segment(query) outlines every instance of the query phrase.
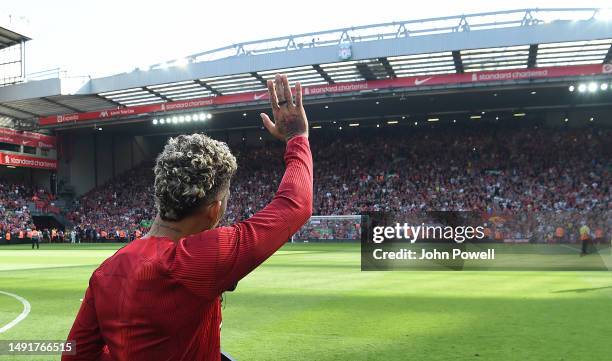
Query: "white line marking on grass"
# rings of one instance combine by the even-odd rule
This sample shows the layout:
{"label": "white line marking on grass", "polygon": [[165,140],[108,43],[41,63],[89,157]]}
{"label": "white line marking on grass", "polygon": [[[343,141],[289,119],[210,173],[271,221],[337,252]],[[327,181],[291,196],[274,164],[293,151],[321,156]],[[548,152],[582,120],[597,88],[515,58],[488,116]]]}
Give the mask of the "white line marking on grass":
{"label": "white line marking on grass", "polygon": [[29,302],[24,298],[20,296],[11,293],[0,291],[0,293],[14,298],[21,302],[24,306],[23,310],[20,315],[19,315],[13,320],[4,326],[0,328],[0,334],[7,331],[16,325],[27,317],[31,310],[31,306]]}

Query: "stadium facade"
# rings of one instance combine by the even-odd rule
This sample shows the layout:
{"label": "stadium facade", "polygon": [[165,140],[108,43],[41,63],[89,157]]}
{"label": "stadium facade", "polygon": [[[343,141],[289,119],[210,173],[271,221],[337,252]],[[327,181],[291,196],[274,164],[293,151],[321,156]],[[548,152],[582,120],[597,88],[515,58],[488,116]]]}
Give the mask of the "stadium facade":
{"label": "stadium facade", "polygon": [[[14,144],[3,150],[11,168],[1,171],[16,173],[15,167],[28,169],[30,179],[44,187],[56,187],[58,182],[78,196],[154,156],[167,136],[183,132],[198,131],[223,134],[224,139],[254,142],[267,139],[260,126],[258,113],[267,109],[266,80],[283,71],[294,81],[302,82],[313,128],[383,127],[397,124],[407,126],[439,122],[496,121],[537,118],[557,126],[580,126],[593,121],[609,125],[612,118],[612,24],[600,9],[523,9],[370,25],[282,37],[233,45],[158,64],[136,67],[133,71],[95,79],[55,77],[0,87],[0,113],[12,130],[45,133],[53,146],[31,147]],[[53,174],[52,182],[45,181]]]}

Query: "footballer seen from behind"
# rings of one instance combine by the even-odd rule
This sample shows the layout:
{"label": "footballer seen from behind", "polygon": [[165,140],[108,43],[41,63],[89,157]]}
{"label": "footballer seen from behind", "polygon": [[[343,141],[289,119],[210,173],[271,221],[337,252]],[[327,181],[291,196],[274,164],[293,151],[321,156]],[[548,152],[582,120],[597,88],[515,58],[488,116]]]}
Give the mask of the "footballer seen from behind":
{"label": "footballer seen from behind", "polygon": [[93,272],[80,309],[67,339],[76,341],[76,355],[63,355],[62,361],[91,360],[126,361],[178,360],[220,361],[221,293],[234,288],[238,282],[278,250],[311,216],[313,199],[313,166],[308,137],[308,121],[302,102],[302,88],[298,82],[295,86],[295,101],[286,75],[276,75],[274,81],[267,81],[273,119],[261,113],[264,126],[273,136],[286,142],[285,158],[286,170],[273,200],[263,209],[247,220],[227,227],[218,227],[230,198],[230,183],[237,167],[235,158],[225,144],[201,134],[183,135],[169,139],[156,161],[154,191],[157,215],[147,235],[132,242],[107,259]]}

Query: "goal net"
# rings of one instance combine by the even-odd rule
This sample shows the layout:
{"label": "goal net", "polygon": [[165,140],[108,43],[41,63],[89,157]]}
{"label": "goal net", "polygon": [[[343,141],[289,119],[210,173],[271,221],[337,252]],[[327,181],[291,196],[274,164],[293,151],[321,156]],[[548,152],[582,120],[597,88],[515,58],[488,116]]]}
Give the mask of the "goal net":
{"label": "goal net", "polygon": [[298,242],[359,242],[361,235],[361,215],[347,215],[345,216],[312,216],[309,220],[291,239],[291,243]]}

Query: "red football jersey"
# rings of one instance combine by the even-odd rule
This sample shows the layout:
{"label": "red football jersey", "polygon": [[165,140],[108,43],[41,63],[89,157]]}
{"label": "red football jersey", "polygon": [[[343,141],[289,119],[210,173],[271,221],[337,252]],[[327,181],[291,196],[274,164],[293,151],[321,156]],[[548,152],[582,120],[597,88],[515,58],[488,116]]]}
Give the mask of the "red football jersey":
{"label": "red football jersey", "polygon": [[280,248],[311,216],[313,197],[313,165],[308,139],[302,135],[291,139],[287,144],[285,155],[286,170],[275,196],[269,205],[249,219],[228,227],[222,227],[189,236],[176,242],[164,237],[147,237],[136,240],[121,249],[105,261],[94,271],[80,309],[67,339],[76,341],[76,356],[63,355],[62,361],[88,360],[137,361],[165,360],[169,361],[220,360],[220,328],[221,320],[220,295],[248,274]]}

